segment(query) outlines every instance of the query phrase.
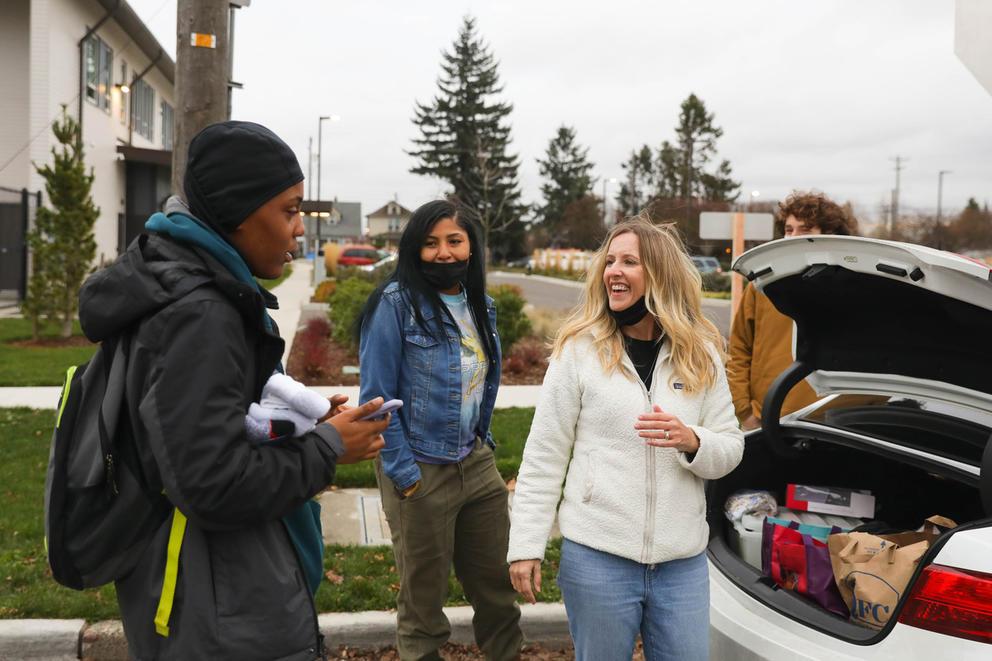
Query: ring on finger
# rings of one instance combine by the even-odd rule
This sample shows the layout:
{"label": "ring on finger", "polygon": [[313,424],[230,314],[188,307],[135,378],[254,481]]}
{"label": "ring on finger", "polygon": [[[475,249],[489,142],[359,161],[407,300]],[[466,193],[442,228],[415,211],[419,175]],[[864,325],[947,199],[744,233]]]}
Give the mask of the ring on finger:
{"label": "ring on finger", "polygon": [[670,434],[669,430],[666,430],[665,433],[665,440],[670,440]]}

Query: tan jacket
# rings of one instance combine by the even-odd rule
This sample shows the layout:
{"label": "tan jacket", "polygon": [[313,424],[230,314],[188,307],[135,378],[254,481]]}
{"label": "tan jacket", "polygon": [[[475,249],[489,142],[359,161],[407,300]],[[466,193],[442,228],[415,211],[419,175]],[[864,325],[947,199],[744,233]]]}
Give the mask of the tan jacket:
{"label": "tan jacket", "polygon": [[[752,413],[760,419],[764,398],[774,379],[794,361],[792,348],[794,323],[792,319],[779,312],[765,295],[756,291],[752,284],[747,284],[731,327],[730,348],[730,359],[727,366],[728,378],[737,417],[742,421]],[[786,414],[804,407],[817,399],[816,394],[804,379],[792,389],[784,401],[781,414]]]}

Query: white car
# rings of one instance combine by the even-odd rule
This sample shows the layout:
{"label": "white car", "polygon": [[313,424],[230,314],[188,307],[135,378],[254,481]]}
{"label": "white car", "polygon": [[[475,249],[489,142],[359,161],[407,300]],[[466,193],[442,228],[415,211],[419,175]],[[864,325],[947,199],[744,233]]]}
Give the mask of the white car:
{"label": "white car", "polygon": [[397,260],[397,253],[385,251],[379,251],[380,259],[374,263],[361,265],[357,267],[360,271],[372,272],[384,266],[392,264]]}
{"label": "white car", "polygon": [[[992,415],[992,277],[989,266],[964,257],[919,246],[858,237],[812,235],[770,242],[744,253],[732,266],[796,322],[795,363],[775,380],[762,409],[763,428],[747,434],[743,462],[733,473],[707,484],[711,597],[711,659],[898,659],[992,659]],[[869,489],[876,498],[875,518],[902,529],[917,529],[927,517],[940,513],[959,525],[941,536],[927,551],[882,630],[862,627],[775,583],[732,549],[733,526],[722,513],[727,496],[739,489],[768,489],[784,504],[786,483]],[[778,415],[786,392],[804,376],[822,399],[788,416]]]}

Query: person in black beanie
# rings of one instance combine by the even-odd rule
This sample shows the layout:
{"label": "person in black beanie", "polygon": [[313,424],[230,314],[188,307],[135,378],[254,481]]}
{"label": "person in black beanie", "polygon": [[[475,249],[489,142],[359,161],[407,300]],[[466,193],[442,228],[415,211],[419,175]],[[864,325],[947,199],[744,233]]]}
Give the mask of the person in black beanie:
{"label": "person in black beanie", "polygon": [[382,404],[380,397],[352,409],[333,397],[328,417],[300,437],[253,443],[245,433],[245,413],[279,363],[285,345],[265,308],[276,306],[276,299],[253,279],[279,277],[303,231],[300,213],[303,174],[291,149],[271,131],[255,123],[231,121],[206,126],[190,143],[184,183],[185,201],[175,196],[145,224],[147,230],[111,266],[92,275],[80,290],[80,322],[92,342],[119,335],[127,348],[125,449],[120,460],[131,463],[149,500],[160,500],[163,517],[133,571],[115,583],[131,659],[217,659],[305,661],[324,657],[313,595],[322,573],[319,518],[311,499],[332,481],[336,465],[374,458],[383,444],[381,433],[390,421],[359,421]]}

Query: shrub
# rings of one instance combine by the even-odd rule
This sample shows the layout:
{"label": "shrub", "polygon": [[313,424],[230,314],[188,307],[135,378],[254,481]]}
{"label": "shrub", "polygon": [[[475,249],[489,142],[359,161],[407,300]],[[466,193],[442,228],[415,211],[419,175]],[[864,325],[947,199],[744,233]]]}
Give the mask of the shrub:
{"label": "shrub", "polygon": [[529,335],[518,342],[509,354],[504,356],[502,371],[509,374],[525,374],[537,366],[543,371],[547,369],[549,350],[546,344],[539,338],[533,335]]}
{"label": "shrub", "polygon": [[586,280],[586,272],[583,270],[576,270],[570,271],[555,267],[541,268],[536,267],[528,271],[535,275],[539,275],[582,282]]}
{"label": "shrub", "polygon": [[729,292],[731,289],[731,275],[712,272],[702,274],[702,290],[710,292]]}
{"label": "shrub", "polygon": [[354,278],[371,283],[375,286],[382,284],[395,268],[395,260],[382,265],[371,271],[363,270],[357,266],[353,265],[342,266],[337,269],[338,273],[337,278],[338,282],[342,282],[348,279]]}
{"label": "shrub", "polygon": [[567,310],[560,312],[546,308],[540,308],[532,307],[526,311],[526,313],[531,323],[534,335],[544,341],[549,342],[553,341],[557,334],[563,322],[564,317],[567,315]]}
{"label": "shrub", "polygon": [[361,270],[357,265],[344,265],[337,268],[337,278],[338,282],[343,282],[350,279],[356,279],[368,282],[372,282],[372,275],[370,272]]}
{"label": "shrub", "polygon": [[531,333],[531,322],[523,311],[525,302],[520,288],[513,285],[500,285],[488,288],[488,294],[494,299],[497,311],[496,331],[499,334],[502,352],[504,356],[508,355],[517,341],[521,338]]}
{"label": "shrub", "polygon": [[323,280],[316,288],[315,292],[311,298],[311,302],[324,303],[329,303],[332,296],[337,286],[337,280]]}
{"label": "shrub", "polygon": [[303,368],[307,375],[316,377],[321,375],[329,356],[327,341],[331,331],[331,324],[323,315],[311,319],[307,322],[298,339],[302,352]]}
{"label": "shrub", "polygon": [[354,341],[353,334],[353,327],[369,295],[374,291],[375,287],[372,283],[362,279],[353,277],[339,282],[330,300],[331,309],[329,313],[330,321],[333,327],[332,334],[333,339],[340,344],[350,348],[352,352],[357,352],[358,348]]}

